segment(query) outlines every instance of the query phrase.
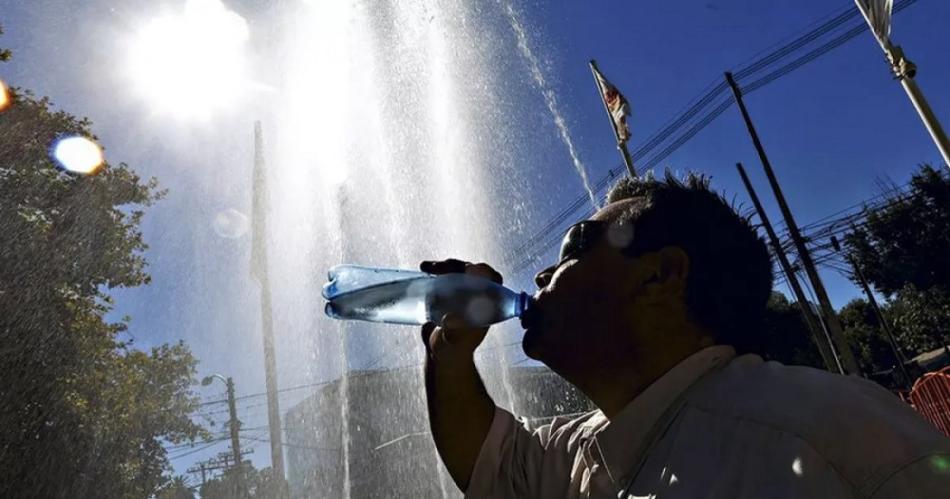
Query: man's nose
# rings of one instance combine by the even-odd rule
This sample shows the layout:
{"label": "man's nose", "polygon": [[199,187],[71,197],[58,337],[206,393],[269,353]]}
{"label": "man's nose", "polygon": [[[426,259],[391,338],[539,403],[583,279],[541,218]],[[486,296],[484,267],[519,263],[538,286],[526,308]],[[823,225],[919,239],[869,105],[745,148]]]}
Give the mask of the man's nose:
{"label": "man's nose", "polygon": [[539,289],[541,289],[545,287],[549,284],[555,270],[555,266],[550,266],[536,274],[534,279],[536,284]]}

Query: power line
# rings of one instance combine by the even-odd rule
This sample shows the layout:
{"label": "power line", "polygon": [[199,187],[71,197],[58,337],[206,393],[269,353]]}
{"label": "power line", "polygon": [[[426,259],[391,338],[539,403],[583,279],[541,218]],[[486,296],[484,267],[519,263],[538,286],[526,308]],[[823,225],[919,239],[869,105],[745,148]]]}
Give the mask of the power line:
{"label": "power line", "polygon": [[[332,380],[330,381],[325,381],[300,385],[279,389],[275,392],[282,393],[293,391],[320,386],[324,386],[335,382]],[[267,392],[259,392],[235,397],[235,401],[243,400],[257,397],[266,396]],[[222,399],[199,404],[200,405],[207,405],[221,403],[226,403],[228,399]]]}
{"label": "power line", "polygon": [[[316,447],[299,444],[296,444],[288,442],[282,442],[282,446],[290,448],[309,450],[319,451],[334,452],[339,452],[342,450],[338,448],[332,448]],[[266,443],[270,443],[270,440],[265,438],[260,438],[244,437],[245,439],[252,440],[257,442]]]}
{"label": "power line", "polygon": [[231,437],[222,437],[211,441],[211,442],[206,445],[186,452],[177,454],[173,456],[169,456],[169,460],[175,460],[200,452],[218,444],[227,441]]}
{"label": "power line", "polygon": [[[897,185],[883,191],[875,196],[823,217],[802,227],[803,236],[807,241],[813,254],[816,265],[830,268],[841,271],[840,265],[847,266],[840,253],[834,250],[829,238],[836,236],[841,236],[849,232],[866,228],[869,224],[867,217],[873,213],[877,213],[916,199],[919,194],[910,191],[913,180]],[[788,232],[786,228],[783,235],[784,240],[782,247],[788,248]],[[785,281],[784,276],[775,280],[776,285]],[[941,172],[946,178],[950,178],[947,173]]]}
{"label": "power line", "polygon": [[[577,198],[545,224],[542,228],[504,257],[505,264],[521,259],[513,267],[515,273],[520,273],[548,251],[557,241],[544,238],[587,203],[587,195]],[[856,16],[858,12],[855,7],[850,7],[832,19],[809,31],[765,56],[738,70],[736,74],[746,78],[764,70],[812,42],[833,31]],[[649,139],[632,154],[638,160],[657,147],[725,92],[726,84],[720,83],[694,100],[694,104]],[[864,22],[843,34],[743,87],[744,94],[752,92],[812,61],[868,29]],[[696,123],[660,152],[651,157],[644,165],[646,170],[654,167],[697,134],[732,105],[733,99],[727,98],[706,114]],[[598,194],[615,177],[623,171],[622,165],[611,169],[596,184],[594,191]],[[900,0],[894,7],[895,14],[918,0]],[[541,240],[545,241],[540,248],[531,251]]]}

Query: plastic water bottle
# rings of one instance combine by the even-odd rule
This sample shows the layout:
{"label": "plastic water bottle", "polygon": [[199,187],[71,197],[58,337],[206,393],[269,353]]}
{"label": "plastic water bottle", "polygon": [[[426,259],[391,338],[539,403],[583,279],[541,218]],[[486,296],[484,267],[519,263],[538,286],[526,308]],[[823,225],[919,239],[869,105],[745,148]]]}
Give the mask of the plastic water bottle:
{"label": "plastic water bottle", "polygon": [[429,322],[440,322],[445,315],[451,313],[461,315],[472,326],[485,326],[519,316],[526,310],[531,299],[527,293],[518,293],[487,279],[460,273],[436,275],[415,271],[375,268],[352,265],[339,265],[330,269],[322,294],[328,301],[324,311],[331,318],[411,325],[419,325]]}

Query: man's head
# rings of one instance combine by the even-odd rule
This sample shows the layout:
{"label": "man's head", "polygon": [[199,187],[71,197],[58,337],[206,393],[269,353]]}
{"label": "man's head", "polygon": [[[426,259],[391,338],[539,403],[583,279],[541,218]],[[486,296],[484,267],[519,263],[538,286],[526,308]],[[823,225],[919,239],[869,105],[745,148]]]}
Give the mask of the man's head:
{"label": "man's head", "polygon": [[725,199],[709,189],[708,179],[691,174],[681,183],[668,172],[665,179],[622,179],[608,193],[608,204],[588,220],[567,231],[560,261],[536,275],[538,320],[527,318],[524,351],[569,379],[595,372],[608,373],[648,364],[668,364],[710,344],[731,344],[741,351],[754,351],[758,329],[773,282],[768,250],[747,219],[741,217]]}

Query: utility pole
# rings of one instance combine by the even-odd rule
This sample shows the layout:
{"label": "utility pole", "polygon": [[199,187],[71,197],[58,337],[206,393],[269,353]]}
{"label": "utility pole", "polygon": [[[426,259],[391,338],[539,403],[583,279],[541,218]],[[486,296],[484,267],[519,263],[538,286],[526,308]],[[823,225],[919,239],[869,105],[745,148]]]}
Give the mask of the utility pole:
{"label": "utility pole", "polygon": [[255,158],[253,175],[252,240],[251,273],[261,285],[261,311],[266,393],[272,465],[275,474],[281,481],[285,480],[279,402],[277,390],[278,387],[270,283],[268,273],[266,242],[266,217],[267,203],[266,178],[264,171],[264,160],[262,127],[259,121],[254,124]]}
{"label": "utility pole", "polygon": [[[905,389],[910,389],[912,385],[912,379],[906,369],[904,356],[902,354],[892,330],[884,317],[877,301],[860,267],[851,254],[845,253],[845,256],[853,270],[853,275],[858,281],[864,291],[879,324],[884,331],[893,354],[898,364],[904,383]],[[835,236],[831,236],[831,242],[835,251],[841,253],[842,249],[839,242]],[[854,232],[856,228],[852,226]]]}
{"label": "utility pole", "polygon": [[[214,379],[220,379],[226,384],[227,390],[227,400],[229,411],[229,420],[228,424],[229,428],[231,443],[231,453],[233,457],[233,463],[230,467],[233,469],[237,482],[238,492],[242,497],[246,494],[246,490],[244,482],[244,472],[242,464],[242,455],[240,447],[239,435],[240,423],[237,416],[235,392],[233,379],[216,373],[202,379],[201,383],[204,387],[210,385]],[[203,463],[201,470],[203,477],[205,472],[205,467]]]}
{"label": "utility pole", "polygon": [[241,455],[239,437],[239,423],[236,408],[235,393],[233,379],[229,376],[226,381],[229,412],[229,424],[232,452],[235,461],[234,465],[237,469],[238,476],[242,476],[241,463]]}
{"label": "utility pole", "polygon": [[828,326],[830,334],[837,344],[837,350],[844,369],[847,374],[860,375],[860,369],[844,335],[842,328],[801,234],[783,195],[766,154],[742,98],[742,94],[731,73],[726,71],[725,77],[732,91],[754,145],[787,225],[791,237],[795,245],[805,271],[811,282]]}
{"label": "utility pole", "polygon": [[[232,451],[219,453],[217,456],[202,462],[186,470],[187,473],[196,474],[200,472],[203,486],[207,483],[207,475],[217,470],[226,470],[234,468]],[[238,493],[239,498],[246,496],[246,489],[244,489],[243,474],[237,476],[243,481],[239,482],[242,492]],[[241,457],[238,458],[238,462],[243,462],[243,457],[253,453],[253,449],[241,450]]]}
{"label": "utility pole", "polygon": [[915,79],[917,68],[905,55],[901,47],[893,45],[889,39],[890,27],[890,11],[883,12],[875,10],[874,16],[869,10],[863,0],[855,0],[856,5],[864,18],[869,25],[872,33],[884,52],[895,78],[899,80],[943,158],[946,167],[950,169],[950,142],[939,121],[934,114],[922,92],[916,83]]}
{"label": "utility pole", "polygon": [[[762,223],[767,233],[771,244],[786,277],[787,281],[795,296],[803,317],[828,371],[836,370],[840,373],[844,374],[843,368],[833,347],[833,343],[826,329],[816,321],[795,273],[782,248],[781,244],[757,195],[741,163],[736,163],[737,169]],[[823,332],[823,337],[819,332]]]}

